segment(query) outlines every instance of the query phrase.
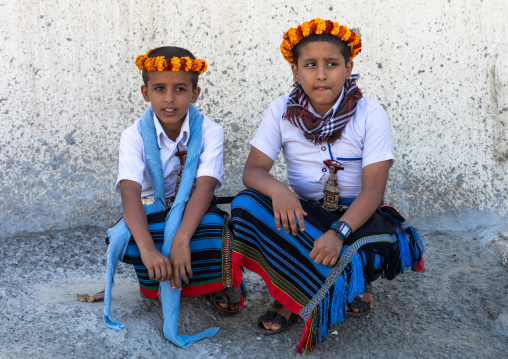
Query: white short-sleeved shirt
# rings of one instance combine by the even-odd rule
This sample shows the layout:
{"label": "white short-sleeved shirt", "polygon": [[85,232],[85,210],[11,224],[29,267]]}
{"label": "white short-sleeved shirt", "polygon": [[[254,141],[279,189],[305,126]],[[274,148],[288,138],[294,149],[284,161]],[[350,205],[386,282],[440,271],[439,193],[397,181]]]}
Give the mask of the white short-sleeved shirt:
{"label": "white short-sleeved shirt", "polygon": [[[281,149],[285,158],[288,181],[295,193],[303,199],[318,200],[322,198],[325,184],[329,176],[329,170],[322,162],[331,158],[330,150],[334,158],[344,165],[344,171],[338,171],[339,196],[345,198],[357,197],[361,190],[362,168],[370,164],[387,160],[394,161],[390,121],[385,111],[379,104],[364,96],[358,101],[355,115],[348,123],[342,133],[341,139],[337,141],[329,148],[327,143],[316,145],[305,138],[302,130],[293,125],[290,121],[282,118],[286,111],[289,94],[285,94],[273,101],[265,113],[255,137],[250,141],[251,145],[259,150],[275,161]],[[335,111],[342,100],[342,93],[337,101],[330,111]],[[317,115],[312,108],[309,102],[309,110]]]}
{"label": "white short-sleeved shirt", "polygon": [[[134,124],[124,130],[121,136],[119,152],[119,171],[115,187],[116,192],[120,193],[120,180],[130,180],[139,183],[142,187],[141,197],[153,198],[152,179],[146,161],[140,127],[140,118]],[[163,170],[164,184],[166,198],[174,196],[177,176],[181,168],[180,159],[174,155],[179,151],[186,151],[189,138],[189,113],[188,111],[178,137],[174,142],[168,138],[155,114],[153,118],[155,126]],[[203,115],[202,136],[202,147],[197,169],[196,178],[203,176],[208,176],[216,178],[218,183],[216,188],[220,188],[223,174],[223,143],[224,135],[222,127]]]}

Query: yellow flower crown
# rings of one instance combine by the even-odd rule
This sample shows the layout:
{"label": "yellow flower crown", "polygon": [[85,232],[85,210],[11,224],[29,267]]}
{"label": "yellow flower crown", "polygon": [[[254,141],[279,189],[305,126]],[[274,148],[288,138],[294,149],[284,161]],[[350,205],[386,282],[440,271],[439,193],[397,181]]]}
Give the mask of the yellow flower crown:
{"label": "yellow flower crown", "polygon": [[188,57],[180,57],[182,58],[174,57],[168,61],[164,56],[160,56],[149,58],[148,56],[152,50],[149,50],[147,54],[137,56],[135,63],[139,70],[154,71],[162,72],[163,71],[192,71],[202,75],[207,69],[207,65],[206,60],[196,59],[192,59]]}
{"label": "yellow flower crown", "polygon": [[361,52],[361,41],[359,33],[352,31],[346,26],[340,26],[337,22],[333,22],[329,20],[324,20],[317,18],[307,22],[305,22],[296,28],[290,28],[283,36],[283,41],[280,47],[284,59],[290,63],[294,63],[293,52],[294,47],[305,37],[314,34],[320,34],[324,33],[336,36],[340,39],[347,42],[350,47],[350,55],[349,60],[351,60]]}

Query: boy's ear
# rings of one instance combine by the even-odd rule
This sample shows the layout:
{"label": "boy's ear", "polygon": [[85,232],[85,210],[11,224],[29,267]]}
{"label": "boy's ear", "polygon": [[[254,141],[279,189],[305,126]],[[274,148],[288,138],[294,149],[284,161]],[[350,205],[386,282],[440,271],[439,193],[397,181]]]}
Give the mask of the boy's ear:
{"label": "boy's ear", "polygon": [[353,65],[353,61],[348,61],[348,63],[346,65],[346,79],[349,79],[351,75],[353,69],[354,63]]}
{"label": "boy's ear", "polygon": [[144,85],[142,85],[141,88],[141,92],[145,101],[148,102],[150,102],[150,100],[148,92],[148,88]]}
{"label": "boy's ear", "polygon": [[193,91],[192,97],[191,99],[191,103],[196,103],[197,100],[200,94],[201,89],[199,88],[201,87],[196,87]]}
{"label": "boy's ear", "polygon": [[293,73],[293,80],[294,82],[298,82],[300,81],[299,78],[297,65],[294,63],[291,64],[291,69]]}

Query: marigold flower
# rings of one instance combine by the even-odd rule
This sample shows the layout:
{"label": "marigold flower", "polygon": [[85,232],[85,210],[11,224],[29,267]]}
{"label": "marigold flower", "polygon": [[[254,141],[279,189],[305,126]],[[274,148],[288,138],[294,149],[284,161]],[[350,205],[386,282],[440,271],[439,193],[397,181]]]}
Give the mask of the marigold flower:
{"label": "marigold flower", "polygon": [[328,34],[330,34],[332,29],[333,29],[333,24],[330,20],[326,20],[325,22],[326,24],[326,28],[324,32]]}
{"label": "marigold flower", "polygon": [[297,27],[297,31],[299,39],[299,40],[303,39],[304,35],[303,37],[303,34],[301,26],[299,26]]}
{"label": "marigold flower", "polygon": [[351,35],[350,39],[349,37],[349,43],[350,43],[352,47],[357,45],[358,44],[360,40],[359,36],[355,33],[354,32]]}
{"label": "marigold flower", "polygon": [[288,35],[291,42],[292,46],[296,45],[299,41],[298,33],[297,32],[296,28],[292,28],[288,30]]}
{"label": "marigold flower", "polygon": [[155,69],[160,72],[163,71],[166,65],[166,61],[164,57],[163,56],[159,56],[155,58],[154,65]]}
{"label": "marigold flower", "polygon": [[154,71],[156,70],[155,65],[155,58],[147,58],[145,62],[145,69],[148,71]]}
{"label": "marigold flower", "polygon": [[337,22],[333,22],[333,27],[330,33],[335,36],[338,36],[341,27],[340,26]]}
{"label": "marigold flower", "polygon": [[180,69],[181,63],[180,58],[174,57],[171,60],[172,67],[172,71],[180,71]]}
{"label": "marigold flower", "polygon": [[343,36],[342,35],[342,40],[347,41],[348,41],[351,35],[351,32],[347,26],[341,26],[341,30],[343,27],[345,30],[345,32]]}
{"label": "marigold flower", "polygon": [[186,57],[182,57],[181,59],[180,57],[180,71],[186,70],[185,69],[187,65],[187,61]]}
{"label": "marigold flower", "polygon": [[326,29],[326,23],[324,20],[317,18],[314,21],[316,28],[315,33],[318,34],[322,34]]}
{"label": "marigold flower", "polygon": [[199,74],[204,73],[207,69],[207,64],[206,60],[201,60],[202,62],[201,67],[198,72]]}
{"label": "marigold flower", "polygon": [[310,33],[312,34],[316,32],[316,26],[314,18],[313,21],[312,19],[309,23],[310,27]]}
{"label": "marigold flower", "polygon": [[147,58],[147,56],[145,55],[138,55],[136,58],[136,59],[135,63],[139,70],[143,70],[145,67],[145,62]]}
{"label": "marigold flower", "polygon": [[302,33],[304,37],[306,37],[310,35],[310,26],[309,22],[305,22],[301,24]]}
{"label": "marigold flower", "polygon": [[197,72],[200,68],[201,66],[200,61],[202,60],[197,59],[193,59],[195,60],[192,60],[191,70],[189,71]]}
{"label": "marigold flower", "polygon": [[[188,57],[183,57],[182,59],[181,57],[182,63],[181,70],[188,71],[190,71],[192,67],[192,60]],[[182,61],[185,60],[185,63]]]}

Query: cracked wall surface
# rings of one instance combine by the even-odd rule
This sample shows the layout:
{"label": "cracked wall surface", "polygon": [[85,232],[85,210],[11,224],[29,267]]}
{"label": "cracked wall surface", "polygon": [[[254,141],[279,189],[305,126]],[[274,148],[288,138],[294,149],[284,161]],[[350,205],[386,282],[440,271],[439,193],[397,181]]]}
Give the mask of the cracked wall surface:
{"label": "cracked wall surface", "polygon": [[[355,60],[354,70],[362,75],[358,83],[364,94],[384,105],[391,119],[397,161],[391,172],[386,200],[412,219],[430,218],[445,213],[461,213],[473,210],[496,216],[508,216],[508,1],[438,0],[402,2],[397,0],[347,2],[339,5],[336,1],[185,1],[143,0],[66,2],[56,1],[0,0],[0,173],[2,200],[0,207],[0,226],[3,234],[59,228],[86,224],[111,225],[121,216],[120,199],[113,189],[117,171],[118,144],[121,132],[148,108],[140,93],[141,77],[134,64],[135,56],[160,45],[175,45],[189,48],[197,57],[208,59],[209,69],[199,80],[203,91],[197,105],[201,110],[225,128],[225,177],[219,195],[232,195],[242,189],[241,174],[249,148],[248,141],[253,137],[264,111],[273,99],[291,89],[292,76],[279,51],[282,34],[289,28],[316,17],[335,20],[361,30],[363,51]],[[279,159],[272,173],[284,179],[283,162]]]}

